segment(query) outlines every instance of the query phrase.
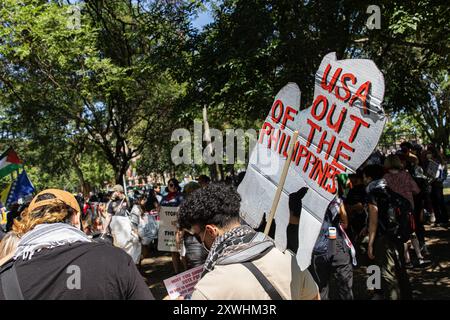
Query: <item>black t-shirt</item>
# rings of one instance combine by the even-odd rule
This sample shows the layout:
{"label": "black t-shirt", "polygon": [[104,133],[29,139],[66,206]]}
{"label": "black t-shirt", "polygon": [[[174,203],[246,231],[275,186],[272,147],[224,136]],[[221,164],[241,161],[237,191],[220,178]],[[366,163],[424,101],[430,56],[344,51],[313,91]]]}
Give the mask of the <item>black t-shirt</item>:
{"label": "black t-shirt", "polygon": [[[103,243],[74,243],[35,253],[32,259],[25,261],[19,258],[15,263],[17,275],[24,299],[30,300],[153,300],[154,298],[142,277],[133,262],[130,256],[120,249]],[[0,300],[4,300],[3,290],[0,284]],[[6,263],[3,268],[7,267],[10,263]],[[76,280],[78,276],[80,280]]]}
{"label": "black t-shirt", "polygon": [[388,212],[390,205],[389,197],[389,193],[387,189],[383,189],[379,188],[381,189],[376,189],[369,193],[367,199],[368,204],[371,204],[377,207],[378,218],[378,222],[377,235],[381,235],[384,234],[384,227],[382,226],[387,226],[388,222]]}
{"label": "black t-shirt", "polygon": [[367,199],[367,196],[364,185],[357,185],[352,188],[349,191],[345,200],[345,203],[349,205],[355,205],[359,203],[365,203]]}

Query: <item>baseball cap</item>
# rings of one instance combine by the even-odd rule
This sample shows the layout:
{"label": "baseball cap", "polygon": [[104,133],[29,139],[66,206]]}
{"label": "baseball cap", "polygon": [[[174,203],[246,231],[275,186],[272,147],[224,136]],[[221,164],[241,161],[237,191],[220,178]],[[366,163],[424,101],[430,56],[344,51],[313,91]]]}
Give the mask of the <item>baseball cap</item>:
{"label": "baseball cap", "polygon": [[118,184],[113,187],[113,191],[118,192],[119,192],[123,193],[124,191],[123,187],[121,186],[123,185]]}
{"label": "baseball cap", "polygon": [[[28,207],[28,211],[31,212],[40,207],[55,204],[59,204],[62,202],[73,209],[77,212],[80,212],[80,208],[78,203],[74,196],[71,194],[69,192],[57,189],[47,189],[42,191],[35,196]],[[38,201],[38,197],[45,194],[52,194],[56,198],[42,200]]]}

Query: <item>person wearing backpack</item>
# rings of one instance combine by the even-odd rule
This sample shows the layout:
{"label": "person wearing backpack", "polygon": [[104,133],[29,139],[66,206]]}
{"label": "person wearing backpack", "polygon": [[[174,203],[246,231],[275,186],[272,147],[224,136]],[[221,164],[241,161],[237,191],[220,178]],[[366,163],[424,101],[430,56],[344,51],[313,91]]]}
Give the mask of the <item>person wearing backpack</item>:
{"label": "person wearing backpack", "polygon": [[384,171],[382,166],[376,165],[369,165],[364,168],[363,173],[363,178],[366,185],[366,191],[368,195],[368,230],[369,234],[368,251],[368,257],[380,268],[381,276],[381,287],[375,290],[374,299],[386,299],[390,300],[407,299],[412,299],[411,290],[408,277],[405,266],[404,253],[404,243],[410,238],[410,231],[408,228],[408,212],[411,213],[411,207],[408,201],[388,188],[386,182],[383,178]]}
{"label": "person wearing backpack", "polygon": [[320,232],[315,244],[309,269],[312,275],[319,287],[321,300],[329,300],[330,282],[332,276],[336,281],[338,300],[353,300],[353,293],[352,289],[353,283],[353,271],[352,262],[356,266],[355,252],[351,243],[344,230],[348,224],[348,220],[344,204],[341,198],[337,197],[331,201],[326,211]]}
{"label": "person wearing backpack", "polygon": [[130,213],[128,210],[128,205],[122,185],[117,185],[113,188],[114,192],[110,201],[107,206],[108,219],[106,223],[106,226],[101,237],[104,238],[106,232],[110,232],[111,236],[113,237],[114,245],[122,249],[132,257],[135,264],[139,263],[141,252],[141,246],[139,240],[139,236],[133,231],[133,227],[130,218]]}
{"label": "person wearing backpack", "polygon": [[128,206],[124,192],[124,188],[119,184],[114,186],[112,195],[110,201],[106,205],[106,219],[103,232],[103,236],[107,233],[111,233],[110,224],[114,216],[121,217],[128,217]]}
{"label": "person wearing backpack", "polygon": [[283,252],[276,248],[274,241],[263,233],[257,232],[249,226],[241,224],[239,215],[241,197],[233,187],[223,184],[210,184],[205,187],[194,191],[182,204],[179,211],[178,221],[181,228],[195,237],[205,248],[209,253],[203,268],[201,278],[195,287],[191,297],[192,300],[305,300],[320,299],[318,288],[308,270],[302,272],[296,261],[296,257],[288,250]]}
{"label": "person wearing backpack", "polygon": [[[413,213],[415,209],[415,204],[414,197],[420,193],[420,189],[410,174],[410,173],[403,169],[406,164],[402,162],[399,156],[395,155],[389,155],[386,159],[384,165],[385,170],[387,170],[383,177],[386,181],[387,185],[392,191],[397,193],[409,201],[411,208],[411,213]],[[427,260],[422,256],[421,249],[416,233],[416,228],[414,215],[410,215],[413,220],[414,218],[414,228],[411,232],[411,242],[416,254],[418,261],[418,267],[425,267],[431,263],[431,261]],[[413,267],[409,253],[409,246],[407,241],[404,245],[406,267],[411,268]]]}
{"label": "person wearing backpack", "polygon": [[348,215],[349,224],[347,230],[346,230],[351,240],[355,245],[357,249],[356,250],[358,255],[366,255],[366,250],[363,244],[367,234],[367,215],[366,200],[367,196],[363,179],[362,171],[358,170],[355,174],[350,174],[349,179],[351,183],[351,187],[344,201],[346,211]]}

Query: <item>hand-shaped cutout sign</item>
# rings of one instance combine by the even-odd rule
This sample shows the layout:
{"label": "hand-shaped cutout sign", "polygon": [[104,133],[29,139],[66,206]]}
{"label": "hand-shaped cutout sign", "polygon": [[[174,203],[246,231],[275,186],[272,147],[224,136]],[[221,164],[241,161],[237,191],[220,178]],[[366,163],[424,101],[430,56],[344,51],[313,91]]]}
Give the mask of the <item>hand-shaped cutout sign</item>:
{"label": "hand-shaped cutout sign", "polygon": [[384,96],[384,77],[372,60],[358,59],[336,60],[336,53],[329,53],[323,59],[315,77],[314,99],[311,107],[300,111],[300,90],[295,83],[289,83],[280,90],[262,127],[258,141],[252,152],[245,177],[238,189],[242,199],[241,206],[241,217],[254,228],[259,226],[265,213],[269,213],[287,154],[292,134],[295,130],[299,131],[287,177],[275,215],[276,227],[275,240],[280,248],[286,248],[286,230],[289,220],[288,195],[304,187],[309,187],[308,191],[303,199],[299,230],[299,246],[297,254],[297,260],[302,271],[310,265],[311,254],[322,224],[323,218],[330,202],[337,194],[336,175],[340,173],[351,173],[357,170],[375,149],[385,124],[386,118],[381,104]]}

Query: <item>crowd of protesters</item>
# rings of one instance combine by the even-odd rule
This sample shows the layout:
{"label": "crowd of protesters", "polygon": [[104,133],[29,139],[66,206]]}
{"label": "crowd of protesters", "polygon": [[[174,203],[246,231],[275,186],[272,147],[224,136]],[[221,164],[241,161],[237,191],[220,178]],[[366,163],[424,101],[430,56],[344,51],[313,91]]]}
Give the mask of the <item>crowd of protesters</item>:
{"label": "crowd of protesters", "polygon": [[[125,192],[121,185],[115,185],[109,193],[78,195],[55,189],[48,189],[11,207],[7,215],[3,238],[0,242],[0,299],[154,299],[139,270],[142,260],[157,251],[160,206],[179,207],[176,237],[177,251],[171,253],[174,274],[199,266],[203,266],[202,276],[192,295],[184,299],[353,299],[353,269],[363,265],[377,265],[381,272],[381,286],[371,290],[374,299],[412,299],[411,288],[406,268],[425,268],[431,264],[432,258],[426,244],[425,224],[429,223],[442,228],[448,228],[448,214],[443,193],[443,183],[447,177],[447,166],[444,156],[433,145],[421,146],[404,141],[399,150],[386,154],[376,151],[356,173],[337,175],[338,195],[329,205],[307,270],[301,271],[295,262],[295,254],[298,248],[298,231],[303,198],[309,189],[303,188],[289,195],[290,220],[287,229],[287,250],[280,252],[273,239],[275,222],[268,235],[251,228],[239,216],[240,196],[235,189],[246,174],[242,171],[237,177],[218,184],[203,175],[181,187],[177,179],[171,178],[163,191],[159,183],[150,188]],[[79,281],[75,276],[77,271],[82,270],[83,276]],[[37,274],[32,270],[42,270]]]}
{"label": "crowd of protesters", "polygon": [[[443,192],[443,185],[447,177],[447,166],[444,155],[432,145],[427,145],[424,149],[421,145],[405,142],[400,145],[400,149],[385,155],[377,150],[355,174],[338,176],[339,194],[331,204],[325,216],[323,225],[314,250],[310,269],[318,285],[323,299],[328,299],[329,283],[336,283],[337,299],[352,299],[353,270],[354,265],[379,266],[381,274],[381,286],[372,288],[373,299],[412,299],[412,293],[407,268],[427,268],[433,261],[426,244],[425,224],[430,224],[442,228],[448,229],[448,214]],[[327,246],[333,246],[332,251]]]}

